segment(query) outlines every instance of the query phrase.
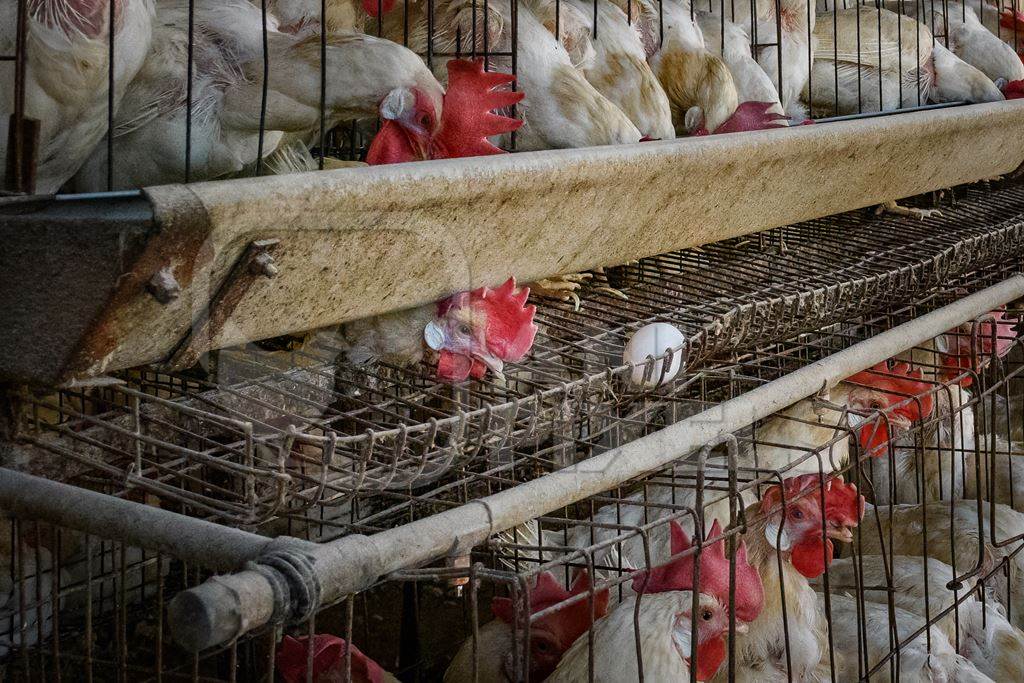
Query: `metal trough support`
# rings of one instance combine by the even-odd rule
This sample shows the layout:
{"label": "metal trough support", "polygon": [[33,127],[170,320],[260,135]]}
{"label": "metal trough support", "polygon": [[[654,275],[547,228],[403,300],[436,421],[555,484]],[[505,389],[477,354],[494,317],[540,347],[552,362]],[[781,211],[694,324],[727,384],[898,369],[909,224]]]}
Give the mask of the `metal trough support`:
{"label": "metal trough support", "polygon": [[[514,272],[522,281],[605,266],[867,206],[1011,172],[1024,161],[1024,140],[1012,133],[1024,127],[1024,102],[1012,101],[739,134],[574,150],[561,150],[148,188],[143,194],[113,194],[0,203],[0,306],[7,316],[0,332],[0,382],[51,385],[150,363],[186,363],[204,351],[292,332],[299,332],[425,303],[459,290],[501,282]],[[272,268],[251,269],[245,259],[273,239]]]}

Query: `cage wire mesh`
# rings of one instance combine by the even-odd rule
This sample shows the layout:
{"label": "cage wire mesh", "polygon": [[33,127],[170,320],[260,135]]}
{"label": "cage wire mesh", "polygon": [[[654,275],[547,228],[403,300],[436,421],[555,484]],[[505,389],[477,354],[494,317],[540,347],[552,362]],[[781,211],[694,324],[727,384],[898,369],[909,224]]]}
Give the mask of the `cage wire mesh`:
{"label": "cage wire mesh", "polygon": [[[382,122],[407,124],[411,135],[435,126],[451,59],[480,59],[486,70],[515,75],[526,102],[503,110],[527,122],[521,130],[491,136],[499,146],[509,151],[592,146],[761,127],[1002,99],[1008,83],[1024,79],[1024,67],[1017,55],[1021,25],[1016,0],[852,2],[777,0],[727,3],[723,0],[537,1],[485,0],[393,1],[159,0],[83,3],[78,0],[14,0],[5,4],[0,41],[2,75],[12,96],[4,105],[8,192],[102,191],[266,173],[274,174],[346,166],[363,159]],[[65,79],[55,87],[36,64]],[[433,98],[431,108],[408,108],[421,98]]]}
{"label": "cage wire mesh", "polygon": [[[685,370],[697,368],[724,351],[780,339],[888,304],[896,291],[912,297],[944,287],[982,266],[1015,262],[1024,234],[1015,212],[1024,209],[1024,193],[1014,185],[990,193],[968,188],[943,217],[914,222],[855,213],[773,230],[754,236],[655,257],[601,274],[583,290],[583,304],[543,300],[536,318],[541,329],[530,357],[505,367],[504,376],[453,386],[439,382],[427,363],[407,368],[382,363],[357,367],[346,360],[336,329],[214,353],[205,365],[178,374],[144,367],[57,392],[24,392],[19,438],[3,462],[56,480],[81,482],[107,492],[140,500],[149,497],[190,514],[239,525],[258,525],[293,508],[323,505],[343,509],[363,496],[393,496],[443,480],[446,475],[531,443],[564,442],[591,432],[596,443],[606,423],[643,424],[642,412],[652,394],[637,387],[660,385],[675,361]],[[669,322],[686,335],[684,345],[636,366],[623,362],[624,343],[642,324]],[[552,450],[551,463],[563,462]]]}
{"label": "cage wire mesh", "polygon": [[[634,657],[635,630],[649,626],[626,618],[612,647],[608,629],[586,628],[624,602],[664,601],[665,595],[634,595],[634,572],[711,551],[717,536],[681,554],[669,542],[672,520],[698,538],[718,519],[733,550],[742,539],[749,557],[761,562],[766,595],[787,603],[775,654],[784,677],[787,657],[796,681],[807,662],[806,636],[821,640],[817,666],[835,663],[838,680],[913,680],[925,650],[937,672],[953,650],[958,665],[994,674],[1022,641],[1017,586],[1023,500],[1015,460],[1020,450],[1023,353],[1015,336],[986,316],[956,330],[941,344],[934,341],[901,354],[923,370],[917,393],[898,392],[896,403],[934,405],[907,429],[897,428],[891,403],[884,413],[836,394],[815,396],[657,472],[495,536],[464,558],[399,573],[289,629],[260,631],[214,651],[189,656],[172,644],[164,624],[168,597],[209,577],[209,571],[165,555],[30,520],[7,521],[1,644],[7,673],[13,680],[269,680],[277,667],[287,681],[314,646],[314,634],[335,634],[360,648],[340,665],[359,667],[364,654],[404,679],[458,680],[495,671],[511,680],[542,680],[550,671],[553,627],[579,635],[573,656],[579,669],[571,680],[601,679],[607,651],[624,661],[641,661],[651,679],[651,641],[644,641],[646,656]],[[1021,271],[1019,259],[1005,259],[915,291],[899,290],[873,312],[854,311],[816,330],[714,350],[667,385],[641,395],[605,393],[606,405],[573,415],[559,429],[535,430],[453,460],[444,473],[426,481],[362,490],[332,488],[322,471],[291,453],[266,471],[279,477],[278,502],[260,517],[231,519],[267,535],[286,534],[323,542],[350,533],[370,533],[433,514],[591,457],[721,402]],[[124,430],[135,442],[101,449],[88,437],[66,440],[59,459],[78,458],[75,482],[155,505],[222,519],[228,506],[215,510],[198,502],[217,493],[242,502],[260,453],[254,445],[248,471],[233,477],[220,450],[197,456],[171,450],[183,412],[164,420],[166,463],[139,432]],[[827,573],[812,583],[771,579],[783,556],[764,546],[769,519],[758,503],[779,480],[837,473],[856,484],[871,504],[850,545],[839,548]],[[88,392],[78,390],[54,405],[77,406],[68,433],[87,434]],[[858,433],[886,428],[891,437],[867,452]],[[830,608],[802,613],[799,600],[823,601],[825,581],[830,588]],[[746,632],[737,634],[738,653],[721,667],[741,673]],[[182,379],[154,378],[149,389],[188,391]],[[115,385],[92,390],[144,397],[141,389]],[[143,469],[118,464],[117,452],[130,463],[142,452]],[[871,384],[871,377],[858,375],[848,387]],[[697,613],[687,611],[686,627],[696,630]],[[201,396],[206,385],[193,379],[192,396]],[[288,485],[308,466],[302,487]],[[167,488],[140,484],[139,478],[153,479]],[[985,650],[998,632],[1002,646]]]}
{"label": "cage wire mesh", "polygon": [[[545,301],[537,315],[543,329],[533,353],[498,379],[474,381],[456,388],[438,384],[425,367],[357,369],[338,364],[337,348],[323,335],[219,352],[203,367],[176,375],[145,367],[86,385],[23,396],[29,408],[6,464],[131,500],[258,531],[324,542],[355,533],[371,533],[450,509],[608,451],[1020,272],[1020,189],[1012,184],[993,189],[963,188],[943,217],[914,222],[857,213],[770,230],[749,238],[656,257],[602,273],[582,291],[582,303]],[[337,634],[402,678],[438,679],[453,666],[452,680],[496,666],[513,680],[544,679],[544,626],[553,620],[586,633],[574,657],[601,667],[601,632],[586,629],[603,611],[632,598],[634,572],[668,561],[673,518],[697,538],[718,519],[732,545],[767,522],[757,502],[775,482],[801,474],[842,472],[874,505],[855,532],[853,549],[838,550],[820,652],[842,680],[910,672],[922,650],[965,652],[1004,621],[1020,626],[1016,598],[1020,471],[1021,351],[1015,339],[989,340],[991,317],[903,354],[924,372],[926,388],[907,402],[930,396],[934,411],[887,441],[882,455],[863,453],[855,429],[881,429],[892,413],[854,408],[833,396],[815,396],[676,465],[498,535],[467,556],[394,575],[289,629],[264,631],[196,656],[172,644],[165,623],[168,598],[209,578],[210,570],[173,557],[33,520],[8,521],[7,600],[2,619],[5,669],[13,679],[265,680],[297,651],[311,652],[313,634]],[[623,345],[640,323],[668,321],[687,333],[681,374],[665,382],[669,357],[650,358],[642,370],[622,364]],[[777,654],[793,668],[802,666],[800,595],[790,584],[768,585],[765,591],[790,606]],[[923,614],[909,611],[900,579],[929,586]],[[546,570],[560,587],[532,614],[529,593],[547,585]],[[621,652],[634,651],[639,627],[629,622]],[[643,392],[629,381],[634,373],[661,386]],[[499,638],[500,661],[487,659],[492,638]],[[922,527],[913,547],[899,530]],[[743,666],[730,655],[721,671]],[[944,374],[950,356],[965,360]],[[981,631],[970,621],[981,609]],[[493,608],[508,596],[511,609]]]}

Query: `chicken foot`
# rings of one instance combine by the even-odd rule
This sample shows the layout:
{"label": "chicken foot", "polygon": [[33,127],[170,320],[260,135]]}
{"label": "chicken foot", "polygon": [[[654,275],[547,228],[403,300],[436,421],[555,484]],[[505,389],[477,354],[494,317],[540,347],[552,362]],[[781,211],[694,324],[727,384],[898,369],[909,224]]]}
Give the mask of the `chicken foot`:
{"label": "chicken foot", "polygon": [[[561,275],[543,279],[529,284],[531,294],[538,297],[573,303],[575,311],[579,311],[582,303],[578,293],[582,286],[594,278],[594,273],[586,272]],[[598,286],[593,289],[603,291],[628,301],[627,295],[619,290],[608,286]],[[599,267],[596,272],[601,273],[602,271]]]}
{"label": "chicken foot", "polygon": [[925,209],[901,206],[895,200],[879,205],[874,212],[876,216],[887,214],[916,218],[921,220],[932,217],[940,217],[944,214],[938,209]]}

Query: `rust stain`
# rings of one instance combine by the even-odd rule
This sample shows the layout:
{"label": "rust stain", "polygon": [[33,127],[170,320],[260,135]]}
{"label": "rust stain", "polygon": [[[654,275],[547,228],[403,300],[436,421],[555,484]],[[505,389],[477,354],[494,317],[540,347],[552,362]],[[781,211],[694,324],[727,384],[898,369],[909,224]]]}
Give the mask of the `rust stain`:
{"label": "rust stain", "polygon": [[158,201],[147,195],[153,204],[157,224],[143,251],[119,278],[119,284],[70,357],[64,372],[64,381],[86,374],[100,374],[91,370],[113,353],[124,336],[126,328],[138,324],[138,319],[128,311],[129,307],[148,304],[153,307],[161,307],[146,290],[146,284],[156,272],[172,263],[176,265],[174,275],[183,292],[190,291],[197,268],[209,266],[215,256],[208,243],[210,231],[209,219],[202,204],[192,192],[183,186],[162,187]]}

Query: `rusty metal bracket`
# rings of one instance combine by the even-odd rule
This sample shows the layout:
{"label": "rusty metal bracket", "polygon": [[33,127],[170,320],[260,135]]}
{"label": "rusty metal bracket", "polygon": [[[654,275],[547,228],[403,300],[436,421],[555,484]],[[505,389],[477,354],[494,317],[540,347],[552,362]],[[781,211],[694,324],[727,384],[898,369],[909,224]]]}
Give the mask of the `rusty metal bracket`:
{"label": "rusty metal bracket", "polygon": [[183,369],[195,365],[209,345],[203,341],[218,335],[227,320],[252,286],[259,279],[277,277],[278,269],[272,253],[280,243],[280,239],[272,238],[252,242],[235,264],[202,315],[194,322],[190,331],[181,341],[165,365],[171,369]]}

